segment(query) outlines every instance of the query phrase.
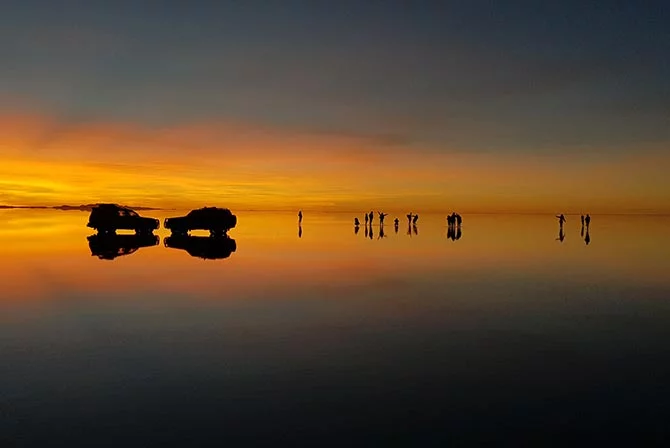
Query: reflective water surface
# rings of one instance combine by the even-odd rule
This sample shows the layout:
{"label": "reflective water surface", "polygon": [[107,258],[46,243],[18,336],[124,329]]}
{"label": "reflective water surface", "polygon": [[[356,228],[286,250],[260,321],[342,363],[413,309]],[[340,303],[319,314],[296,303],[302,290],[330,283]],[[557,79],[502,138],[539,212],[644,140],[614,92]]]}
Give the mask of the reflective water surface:
{"label": "reflective water surface", "polygon": [[[154,236],[91,236],[86,213],[30,210],[2,210],[0,236],[0,441],[5,446],[52,446],[57,442],[71,446],[268,445],[285,442],[313,445],[358,443],[432,445],[455,443],[583,442],[665,440],[669,433],[664,416],[670,409],[670,217],[594,216],[589,230],[582,232],[578,216],[569,216],[562,233],[554,216],[465,215],[462,228],[448,230],[444,216],[423,214],[413,228],[402,213],[396,230],[391,213],[384,227],[353,227],[353,215],[306,213],[300,228],[295,213],[236,212],[239,225],[225,238],[171,236],[162,229]],[[159,220],[182,212],[142,212]]]}

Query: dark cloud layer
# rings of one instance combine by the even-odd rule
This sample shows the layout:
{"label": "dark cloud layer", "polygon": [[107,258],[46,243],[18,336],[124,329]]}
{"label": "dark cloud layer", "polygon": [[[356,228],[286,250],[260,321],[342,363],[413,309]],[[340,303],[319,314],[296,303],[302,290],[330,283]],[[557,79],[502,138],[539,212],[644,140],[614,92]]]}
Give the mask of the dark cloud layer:
{"label": "dark cloud layer", "polygon": [[152,123],[195,121],[215,117],[302,128],[312,131],[391,136],[390,141],[425,142],[453,150],[515,150],[552,152],[568,148],[626,150],[640,143],[670,142],[670,7],[664,2],[587,2],[572,0],[561,2],[346,2],[139,2],[28,1],[8,2],[0,19],[0,93],[32,101],[58,115],[136,120]]}

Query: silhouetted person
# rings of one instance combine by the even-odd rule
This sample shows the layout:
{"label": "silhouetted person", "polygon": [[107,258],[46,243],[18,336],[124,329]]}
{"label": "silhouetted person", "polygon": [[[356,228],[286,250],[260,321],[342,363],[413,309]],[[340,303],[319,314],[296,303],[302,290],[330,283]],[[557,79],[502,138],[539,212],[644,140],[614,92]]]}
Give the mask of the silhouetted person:
{"label": "silhouetted person", "polygon": [[372,241],[374,235],[373,233],[373,229],[371,225],[369,227],[369,237]]}
{"label": "silhouetted person", "polygon": [[373,211],[370,211],[369,214],[369,221],[370,225],[372,225],[374,216]]}
{"label": "silhouetted person", "polygon": [[564,222],[566,222],[566,219],[563,214],[555,216],[558,218],[559,222],[559,227],[562,229]]}
{"label": "silhouetted person", "polygon": [[300,210],[298,214],[298,220],[299,224],[301,224],[303,217],[302,211]]}
{"label": "silhouetted person", "polygon": [[399,219],[396,217],[394,220],[394,224],[397,228],[399,224]]}
{"label": "silhouetted person", "polygon": [[368,222],[368,215],[366,212],[364,216],[365,225],[367,226]]}
{"label": "silhouetted person", "polygon": [[298,233],[298,237],[301,238],[302,236],[302,227],[303,226],[299,225]]}
{"label": "silhouetted person", "polygon": [[562,225],[561,225],[559,229],[559,234],[557,239],[556,237],[556,240],[560,240],[560,242],[563,242],[565,238],[565,236]]}
{"label": "silhouetted person", "polygon": [[415,225],[416,225],[417,221],[418,221],[419,215],[417,214],[418,215],[414,215],[412,219],[412,224]]}
{"label": "silhouetted person", "polygon": [[457,226],[460,227],[462,224],[462,216],[461,218],[460,214],[456,214],[455,217]]}
{"label": "silhouetted person", "polygon": [[[453,242],[455,239],[455,227],[451,225],[449,225],[447,231],[447,238],[452,240]],[[448,218],[450,218],[449,216]]]}
{"label": "silhouetted person", "polygon": [[411,221],[409,224],[408,222],[407,235],[411,236],[412,234],[411,225]]}
{"label": "silhouetted person", "polygon": [[354,223],[355,227],[356,227],[360,226],[360,222],[358,218],[356,217],[355,216]]}
{"label": "silhouetted person", "polygon": [[581,215],[581,223],[582,227],[583,227],[585,223],[585,219],[584,215]]}
{"label": "silhouetted person", "polygon": [[[368,226],[366,224],[365,229],[365,237],[367,238],[369,234]],[[367,218],[367,213],[366,216]]]}
{"label": "silhouetted person", "polygon": [[414,235],[418,235],[418,229],[415,223],[414,225],[413,223],[412,228]]}
{"label": "silhouetted person", "polygon": [[379,230],[379,234],[378,239],[381,238],[385,238],[384,228],[383,225],[380,224]]}
{"label": "silhouetted person", "polygon": [[408,225],[411,225],[412,220],[413,216],[414,215],[410,212],[407,216],[408,220]]}
{"label": "silhouetted person", "polygon": [[385,216],[389,215],[387,214],[382,212],[378,212],[379,215],[380,225],[383,226]]}
{"label": "silhouetted person", "polygon": [[587,231],[590,225],[591,219],[589,214],[587,214],[585,218],[585,221],[587,229]]}
{"label": "silhouetted person", "polygon": [[454,223],[454,218],[453,214],[449,215],[448,215],[446,219],[447,219],[447,224],[449,228],[453,227]]}
{"label": "silhouetted person", "polygon": [[588,228],[587,226],[586,234],[584,240],[586,245],[590,245],[589,244],[591,240]]}
{"label": "silhouetted person", "polygon": [[580,235],[582,237],[584,237],[584,233],[585,227],[584,229],[584,224],[582,223]]}

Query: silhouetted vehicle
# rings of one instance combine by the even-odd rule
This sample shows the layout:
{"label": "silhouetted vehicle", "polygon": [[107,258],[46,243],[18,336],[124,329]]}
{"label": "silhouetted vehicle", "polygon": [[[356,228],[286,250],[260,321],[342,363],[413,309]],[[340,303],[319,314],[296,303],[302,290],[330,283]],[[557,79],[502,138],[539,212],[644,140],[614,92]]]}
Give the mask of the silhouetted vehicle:
{"label": "silhouetted vehicle", "polygon": [[164,243],[165,247],[179,249],[187,251],[190,256],[205,259],[221,259],[228,258],[232,253],[236,251],[236,241],[228,236],[192,236],[183,234],[169,236],[164,238]]}
{"label": "silhouetted vehicle", "polygon": [[159,243],[159,237],[152,234],[119,235],[112,233],[103,233],[101,234],[95,234],[87,237],[92,256],[97,256],[99,259],[112,260],[117,257],[131,254],[137,251],[139,248],[155,246]]}
{"label": "silhouetted vehicle", "polygon": [[199,209],[193,210],[185,216],[180,217],[166,218],[164,221],[164,228],[171,230],[173,234],[186,234],[192,230],[209,230],[211,235],[216,235],[220,236],[224,235],[227,231],[236,226],[237,220],[236,216],[228,208],[206,207]]}
{"label": "silhouetted vehicle", "polygon": [[96,230],[100,233],[113,233],[118,229],[133,230],[138,234],[150,233],[159,228],[159,220],[154,218],[142,217],[132,209],[114,204],[98,204],[92,209],[87,226]]}

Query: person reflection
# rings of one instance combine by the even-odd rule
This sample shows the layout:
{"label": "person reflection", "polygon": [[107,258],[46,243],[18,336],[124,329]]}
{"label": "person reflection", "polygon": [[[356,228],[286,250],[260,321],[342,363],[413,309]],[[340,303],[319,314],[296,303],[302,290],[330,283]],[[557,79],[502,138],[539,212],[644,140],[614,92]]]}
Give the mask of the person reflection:
{"label": "person reflection", "polygon": [[369,227],[369,238],[372,240],[374,237],[373,229],[371,225]]}
{"label": "person reflection", "polygon": [[413,232],[414,235],[418,235],[418,229],[416,224],[412,224],[412,228]]}
{"label": "person reflection", "polygon": [[298,230],[298,237],[301,238],[303,233],[302,227],[303,226],[299,225]]}
{"label": "person reflection", "polygon": [[359,226],[355,226],[354,228],[354,232],[356,236],[359,232],[360,227]]}
{"label": "person reflection", "polygon": [[589,245],[591,241],[590,235],[588,227],[587,228],[586,233],[584,239],[586,245]]}
{"label": "person reflection", "polygon": [[565,238],[564,230],[562,226],[559,229],[559,233],[557,238],[555,239],[558,240],[561,242],[563,242]]}
{"label": "person reflection", "polygon": [[450,225],[449,224],[447,231],[447,239],[449,239],[453,241],[455,241],[455,227]]}
{"label": "person reflection", "polygon": [[365,229],[365,238],[367,238],[369,234],[368,226],[366,224]]}
{"label": "person reflection", "polygon": [[580,236],[583,237],[584,237],[584,233],[585,229],[583,221],[583,218],[582,221]]}
{"label": "person reflection", "polygon": [[379,234],[378,239],[383,238],[387,237],[386,236],[384,232],[384,228],[383,225],[380,225],[379,230]]}
{"label": "person reflection", "polygon": [[398,233],[399,229],[399,219],[396,217],[394,221],[394,229],[396,234]]}

